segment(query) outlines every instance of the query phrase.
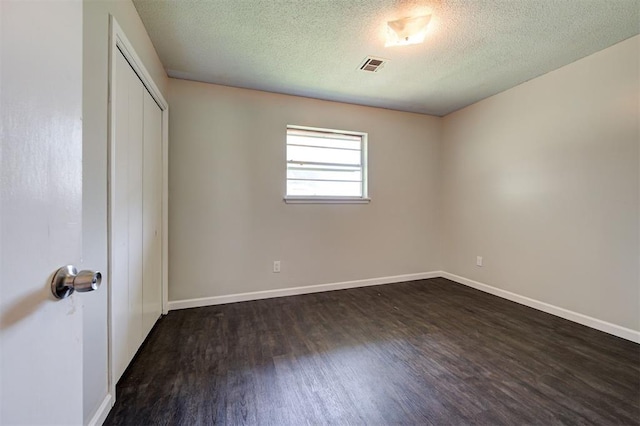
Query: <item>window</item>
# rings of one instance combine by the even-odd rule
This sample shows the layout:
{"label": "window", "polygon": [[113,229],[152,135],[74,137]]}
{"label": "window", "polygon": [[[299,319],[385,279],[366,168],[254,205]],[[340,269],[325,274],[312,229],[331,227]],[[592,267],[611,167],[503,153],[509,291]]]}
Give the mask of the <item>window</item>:
{"label": "window", "polygon": [[345,202],[349,203],[368,202],[367,193],[366,164],[366,133],[292,126],[288,126],[286,146],[287,156],[287,170],[286,193],[285,202]]}

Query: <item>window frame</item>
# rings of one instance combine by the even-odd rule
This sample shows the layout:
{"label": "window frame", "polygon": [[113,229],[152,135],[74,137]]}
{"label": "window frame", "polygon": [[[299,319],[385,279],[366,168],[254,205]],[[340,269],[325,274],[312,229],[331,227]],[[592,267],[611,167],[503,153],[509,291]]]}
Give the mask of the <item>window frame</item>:
{"label": "window frame", "polygon": [[[285,176],[284,201],[289,204],[361,204],[368,203],[372,200],[368,197],[368,133],[357,131],[323,128],[294,125],[287,125],[285,135]],[[288,146],[288,138],[289,130],[296,130],[350,136],[360,137],[360,165],[362,181],[361,183],[362,187],[361,196],[340,196],[336,195],[330,196],[304,195],[300,196],[287,194],[288,168],[287,152]]]}

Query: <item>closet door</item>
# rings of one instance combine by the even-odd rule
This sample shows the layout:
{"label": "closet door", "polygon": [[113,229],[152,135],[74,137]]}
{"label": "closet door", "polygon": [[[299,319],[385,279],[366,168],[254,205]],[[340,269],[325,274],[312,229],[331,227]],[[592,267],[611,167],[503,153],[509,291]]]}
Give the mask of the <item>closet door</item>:
{"label": "closet door", "polygon": [[120,377],[144,340],[142,320],[143,276],[143,173],[144,97],[146,89],[123,55],[119,51],[116,59],[115,92],[115,138],[111,161],[111,226],[112,230],[111,295],[113,321],[113,367],[117,378]]}
{"label": "closet door", "polygon": [[114,144],[110,152],[110,175],[109,179],[110,191],[110,219],[111,247],[110,270],[112,331],[111,329],[114,378],[119,379],[127,365],[128,349],[127,340],[128,324],[128,210],[122,207],[127,206],[128,146],[128,124],[129,120],[128,111],[128,80],[125,73],[128,64],[122,56],[117,54],[114,80],[115,84],[114,104],[114,114],[111,119],[115,121],[114,134]]}
{"label": "closet door", "polygon": [[143,122],[144,95],[146,91],[142,83],[131,67],[129,65],[127,74],[129,81],[129,151],[128,165],[129,173],[128,177],[129,245],[129,319],[130,323],[128,341],[130,355],[129,362],[134,356],[144,339],[142,323],[144,257],[143,246],[143,142],[144,129]]}
{"label": "closet door", "polygon": [[118,380],[161,314],[162,264],[162,112],[122,54],[116,54],[115,83],[114,144],[110,159],[110,187],[111,242],[112,246],[111,267],[111,292],[112,336],[114,379]]}
{"label": "closet door", "polygon": [[142,166],[142,124],[143,86],[122,54],[118,53],[116,59],[115,76],[115,113],[114,144],[111,154],[110,162],[111,174],[110,179],[111,191],[111,241],[112,247],[111,270],[111,295],[113,366],[116,379],[121,376],[134,354],[141,337],[141,307],[136,309],[136,299],[141,305],[142,291],[142,271],[140,264],[142,245]]}
{"label": "closet door", "polygon": [[142,300],[142,333],[145,338],[161,314],[161,292],[162,254],[161,249],[162,233],[162,113],[159,107],[148,92],[144,90],[143,148],[144,152],[143,169],[143,244],[144,262]]}

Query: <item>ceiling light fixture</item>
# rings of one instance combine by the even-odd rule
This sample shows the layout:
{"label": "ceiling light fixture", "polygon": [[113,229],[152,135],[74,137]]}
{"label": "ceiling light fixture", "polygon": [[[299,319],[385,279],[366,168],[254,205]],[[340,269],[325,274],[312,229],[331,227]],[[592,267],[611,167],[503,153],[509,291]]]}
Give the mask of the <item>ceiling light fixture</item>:
{"label": "ceiling light fixture", "polygon": [[424,15],[426,16],[413,17],[409,17],[393,21],[387,21],[387,40],[384,47],[417,44],[424,42],[428,26],[432,15]]}

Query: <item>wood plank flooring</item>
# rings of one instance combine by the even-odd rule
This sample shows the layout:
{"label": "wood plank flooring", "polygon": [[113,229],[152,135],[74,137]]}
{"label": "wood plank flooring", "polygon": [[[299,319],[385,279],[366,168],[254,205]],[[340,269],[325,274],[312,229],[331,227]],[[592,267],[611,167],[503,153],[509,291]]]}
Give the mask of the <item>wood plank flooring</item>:
{"label": "wood plank flooring", "polygon": [[478,425],[565,424],[640,425],[640,345],[638,345],[440,278],[412,282],[175,311],[160,320],[118,385],[117,401],[105,425],[215,425],[393,424]]}

